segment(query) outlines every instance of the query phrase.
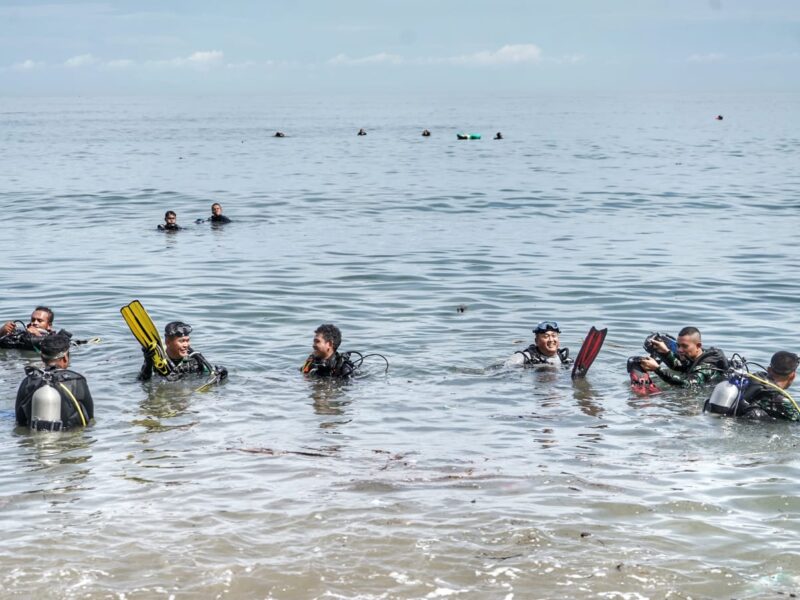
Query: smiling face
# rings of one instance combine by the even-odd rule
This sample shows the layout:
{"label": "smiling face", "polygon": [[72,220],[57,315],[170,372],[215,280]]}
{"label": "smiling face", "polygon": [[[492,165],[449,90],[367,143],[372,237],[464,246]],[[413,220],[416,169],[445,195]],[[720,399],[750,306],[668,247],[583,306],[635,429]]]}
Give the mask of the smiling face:
{"label": "smiling face", "polygon": [[540,353],[546,356],[552,356],[556,355],[559,348],[559,333],[552,330],[535,334],[535,344]]}
{"label": "smiling face", "polygon": [[187,336],[167,336],[165,345],[167,354],[172,360],[180,360],[189,355],[190,336],[186,335]]}
{"label": "smiling face", "polygon": [[335,349],[332,343],[325,338],[321,333],[316,333],[314,337],[312,347],[314,357],[322,359],[326,359],[333,355]]}

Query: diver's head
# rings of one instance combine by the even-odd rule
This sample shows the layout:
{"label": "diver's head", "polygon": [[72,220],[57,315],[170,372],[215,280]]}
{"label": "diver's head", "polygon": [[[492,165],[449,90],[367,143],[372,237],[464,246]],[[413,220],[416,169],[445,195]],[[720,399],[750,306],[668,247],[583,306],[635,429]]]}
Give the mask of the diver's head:
{"label": "diver's head", "polygon": [[190,325],[179,321],[175,321],[167,324],[165,328],[165,348],[168,356],[172,359],[179,360],[188,356],[190,349],[190,336],[192,329]]}
{"label": "diver's head", "polygon": [[780,388],[785,389],[791,386],[796,376],[796,370],[800,362],[800,358],[795,354],[785,351],[778,351],[772,357],[768,370],[769,375]]}
{"label": "diver's head", "polygon": [[29,326],[35,327],[39,329],[50,331],[52,327],[54,315],[52,310],[50,308],[42,306],[37,306],[32,313]]}
{"label": "diver's head", "polygon": [[540,353],[546,356],[555,356],[559,348],[559,339],[560,329],[557,321],[541,321],[533,330],[535,337],[535,344]]}
{"label": "diver's head", "polygon": [[40,344],[40,351],[42,360],[46,365],[64,369],[69,366],[70,358],[69,354],[71,341],[69,336],[62,333],[55,333],[45,337]]}
{"label": "diver's head", "polygon": [[177,216],[175,212],[171,210],[169,210],[165,212],[165,214],[164,219],[166,224],[169,225],[174,225],[176,224]]}
{"label": "diver's head", "polygon": [[697,358],[703,353],[701,337],[700,331],[694,327],[688,326],[680,330],[677,340],[677,349],[678,355],[682,358],[693,360]]}
{"label": "diver's head", "polygon": [[213,216],[220,216],[222,213],[222,209],[221,204],[217,203],[213,203],[211,207],[211,211]]}
{"label": "diver's head", "polygon": [[327,359],[331,357],[337,350],[341,342],[341,332],[334,324],[322,324],[316,329],[312,347],[313,349],[313,354],[316,358]]}

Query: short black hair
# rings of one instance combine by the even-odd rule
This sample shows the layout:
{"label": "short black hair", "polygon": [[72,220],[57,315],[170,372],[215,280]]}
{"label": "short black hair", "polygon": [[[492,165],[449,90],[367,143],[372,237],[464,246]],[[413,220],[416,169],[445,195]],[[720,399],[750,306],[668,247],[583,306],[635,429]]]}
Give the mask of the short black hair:
{"label": "short black hair", "polygon": [[692,336],[696,335],[699,337],[701,337],[700,331],[696,327],[688,326],[681,329],[678,334],[678,337],[687,336]]}
{"label": "short black hair", "polygon": [[798,367],[800,360],[797,355],[787,351],[777,351],[772,357],[769,367],[776,375],[783,376],[787,376],[793,373]]}
{"label": "short black hair", "polygon": [[53,311],[49,308],[44,306],[37,306],[34,310],[33,312],[42,311],[48,314],[48,321],[50,325],[53,325],[54,315]]}
{"label": "short black hair", "polygon": [[173,216],[177,218],[177,216],[175,212],[171,210],[167,210],[169,211],[166,211],[164,216],[165,220],[170,216]]}
{"label": "short black hair", "polygon": [[322,324],[313,332],[322,336],[325,340],[333,345],[334,351],[336,351],[341,343],[342,336],[339,328],[332,324]]}
{"label": "short black hair", "polygon": [[41,340],[40,345],[40,350],[43,360],[48,361],[55,360],[64,356],[69,352],[71,340],[69,336],[59,332],[48,335]]}

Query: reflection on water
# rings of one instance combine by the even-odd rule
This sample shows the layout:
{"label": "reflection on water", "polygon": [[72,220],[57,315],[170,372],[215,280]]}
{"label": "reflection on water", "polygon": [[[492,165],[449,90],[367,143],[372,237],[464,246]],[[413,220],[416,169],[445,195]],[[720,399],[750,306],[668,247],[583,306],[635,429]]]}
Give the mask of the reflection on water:
{"label": "reflection on water", "polygon": [[[39,303],[54,307],[57,326],[103,343],[74,348],[72,367],[86,376],[95,401],[96,426],[46,438],[13,427],[13,404],[23,367],[36,356],[0,352],[0,508],[3,512],[0,587],[6,597],[358,598],[525,597],[769,597],[798,592],[797,428],[788,423],[748,423],[702,415],[703,394],[671,389],[643,398],[631,392],[624,364],[648,333],[698,325],[708,343],[765,363],[777,348],[794,348],[800,323],[796,269],[798,116],[796,95],[761,98],[727,98],[737,119],[707,120],[718,97],[574,98],[366,102],[195,99],[192,103],[166,99],[6,99],[0,111],[6,143],[0,200],[9,224],[42,215],[35,235],[21,240],[15,227],[1,228],[0,320],[25,317]],[[231,371],[229,382],[194,394],[199,383],[158,385],[135,381],[142,355],[118,311],[137,297],[160,326],[178,318],[193,324],[192,344]],[[568,368],[508,369],[501,363],[529,340],[531,325],[546,317],[560,320],[568,347],[591,326],[609,327],[608,339],[586,378],[572,382]],[[346,335],[343,347],[380,352],[392,361],[388,376],[377,356],[365,360],[364,375],[349,384],[304,379],[296,367],[308,353],[308,333],[321,322],[336,322]],[[445,133],[463,121],[493,132],[505,118],[503,144],[458,143]],[[222,227],[197,222],[217,199],[234,222]],[[263,123],[277,120],[294,134],[277,144],[263,137]],[[154,230],[170,208],[186,229],[170,236]],[[351,122],[380,122],[368,138],[353,140]],[[421,114],[435,135],[425,140],[408,131]],[[60,244],[59,260],[30,262],[52,254],[53,239]]]}

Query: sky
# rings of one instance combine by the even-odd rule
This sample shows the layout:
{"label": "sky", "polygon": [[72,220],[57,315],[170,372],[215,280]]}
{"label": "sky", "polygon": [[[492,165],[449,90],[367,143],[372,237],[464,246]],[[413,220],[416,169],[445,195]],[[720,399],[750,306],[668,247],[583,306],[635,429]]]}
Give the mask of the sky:
{"label": "sky", "polygon": [[231,0],[227,2],[200,0],[123,0],[108,2],[0,0],[0,95],[173,94],[237,94],[428,91],[481,89],[512,93],[576,91],[624,92],[737,91],[800,91],[800,0]]}

